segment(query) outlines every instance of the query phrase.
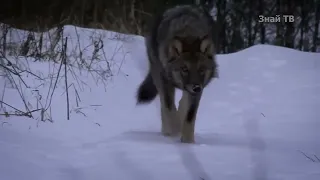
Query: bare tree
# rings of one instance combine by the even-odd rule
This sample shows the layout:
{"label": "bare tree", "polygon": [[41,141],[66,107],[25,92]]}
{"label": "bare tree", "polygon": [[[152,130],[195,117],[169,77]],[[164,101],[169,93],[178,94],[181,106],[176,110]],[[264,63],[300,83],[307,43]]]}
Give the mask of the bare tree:
{"label": "bare tree", "polygon": [[319,36],[318,38],[319,33],[319,29],[320,15],[320,2],[319,0],[315,0],[315,7],[314,5],[315,11],[314,10],[315,14],[315,21],[314,26],[313,41],[312,52],[316,52],[317,50],[317,45],[319,45],[320,44],[319,41]]}
{"label": "bare tree", "polygon": [[[261,44],[265,44],[265,40],[266,36],[265,31],[265,25],[263,23],[259,23],[260,35],[260,42]],[[264,15],[264,9],[265,3],[264,5],[264,0],[259,0],[259,4],[258,7],[259,11],[259,15]]]}

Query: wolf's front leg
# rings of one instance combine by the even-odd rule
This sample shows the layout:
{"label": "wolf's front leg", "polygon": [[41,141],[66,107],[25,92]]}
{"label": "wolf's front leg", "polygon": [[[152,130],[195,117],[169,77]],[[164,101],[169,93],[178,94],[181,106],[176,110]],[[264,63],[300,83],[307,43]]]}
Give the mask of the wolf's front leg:
{"label": "wolf's front leg", "polygon": [[191,94],[183,90],[183,94],[181,99],[179,102],[179,107],[178,112],[183,124],[182,123],[181,142],[186,143],[193,143],[195,142],[194,138],[194,134],[196,117],[200,100],[201,98],[201,94],[199,94],[195,96],[189,95]]}
{"label": "wolf's front leg", "polygon": [[160,94],[161,112],[161,118],[162,122],[161,131],[163,135],[168,136],[176,136],[180,134],[181,127],[181,123],[179,118],[175,104],[175,90],[173,86],[169,86],[167,85]]}

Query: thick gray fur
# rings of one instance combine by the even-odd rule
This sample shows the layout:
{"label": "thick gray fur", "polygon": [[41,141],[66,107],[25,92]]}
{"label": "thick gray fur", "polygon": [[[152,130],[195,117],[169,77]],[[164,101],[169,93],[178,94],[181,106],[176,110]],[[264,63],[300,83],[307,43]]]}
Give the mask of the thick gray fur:
{"label": "thick gray fur", "polygon": [[[149,72],[144,80],[139,86],[137,94],[137,103],[139,104],[152,102],[159,93],[161,105],[162,134],[166,136],[172,136],[181,135],[181,141],[187,143],[194,143],[194,132],[196,116],[203,90],[214,78],[218,77],[217,67],[215,55],[216,33],[215,23],[209,13],[204,9],[200,7],[189,5],[183,5],[170,8],[155,18],[149,34],[146,36],[145,41],[149,63]],[[177,111],[175,101],[175,88],[181,89],[183,94]]]}

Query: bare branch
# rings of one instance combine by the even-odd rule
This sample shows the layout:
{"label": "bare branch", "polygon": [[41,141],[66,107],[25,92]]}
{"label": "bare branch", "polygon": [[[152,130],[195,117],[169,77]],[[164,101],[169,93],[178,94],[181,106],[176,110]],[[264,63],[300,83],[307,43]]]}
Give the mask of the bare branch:
{"label": "bare branch", "polygon": [[68,83],[67,80],[68,79],[67,76],[67,57],[66,53],[67,51],[67,47],[68,37],[66,37],[65,40],[65,42],[63,50],[64,51],[63,55],[63,59],[62,61],[64,62],[65,68],[64,67],[65,73],[65,84],[66,90],[67,106],[67,120],[70,120],[69,99]]}

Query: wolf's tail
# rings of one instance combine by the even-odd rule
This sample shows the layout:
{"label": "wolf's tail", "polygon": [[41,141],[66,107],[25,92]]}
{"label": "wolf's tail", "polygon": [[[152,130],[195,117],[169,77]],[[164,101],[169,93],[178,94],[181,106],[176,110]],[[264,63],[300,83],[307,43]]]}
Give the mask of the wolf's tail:
{"label": "wolf's tail", "polygon": [[137,104],[149,103],[150,102],[153,100],[154,100],[158,93],[158,91],[153,81],[153,79],[150,72],[149,72],[147,76],[146,76],[144,80],[140,85],[138,89],[137,96]]}

